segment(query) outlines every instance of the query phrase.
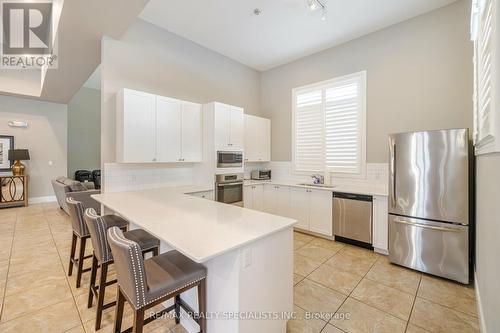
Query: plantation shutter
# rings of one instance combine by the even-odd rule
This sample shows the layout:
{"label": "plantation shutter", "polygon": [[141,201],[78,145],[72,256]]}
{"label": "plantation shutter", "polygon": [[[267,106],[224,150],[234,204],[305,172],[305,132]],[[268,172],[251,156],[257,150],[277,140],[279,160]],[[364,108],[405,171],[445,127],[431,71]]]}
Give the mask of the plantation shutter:
{"label": "plantation shutter", "polygon": [[326,89],[325,94],[325,161],[327,170],[336,173],[360,173],[361,153],[362,148],[361,143],[362,135],[361,130],[364,126],[361,111],[363,106],[362,91],[362,84],[359,78],[352,78],[347,80],[334,83],[331,87]]}
{"label": "plantation shutter", "polygon": [[323,136],[324,119],[322,97],[322,90],[303,91],[295,95],[295,143],[294,152],[295,170],[304,171],[316,172],[324,169],[323,152],[323,145],[324,141]]}

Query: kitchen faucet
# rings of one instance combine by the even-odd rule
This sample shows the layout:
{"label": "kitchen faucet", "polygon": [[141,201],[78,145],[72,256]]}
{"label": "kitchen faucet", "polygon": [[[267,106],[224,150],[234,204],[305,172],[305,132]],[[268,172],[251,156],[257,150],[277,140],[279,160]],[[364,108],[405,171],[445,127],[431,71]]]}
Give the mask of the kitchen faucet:
{"label": "kitchen faucet", "polygon": [[311,178],[313,178],[313,183],[316,184],[324,184],[324,176],[318,173],[318,174],[311,175]]}

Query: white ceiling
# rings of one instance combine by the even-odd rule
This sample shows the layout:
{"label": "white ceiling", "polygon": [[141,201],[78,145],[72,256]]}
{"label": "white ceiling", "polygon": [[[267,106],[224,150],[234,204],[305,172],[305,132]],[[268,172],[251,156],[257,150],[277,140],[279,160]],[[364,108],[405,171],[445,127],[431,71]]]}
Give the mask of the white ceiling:
{"label": "white ceiling", "polygon": [[[457,0],[327,0],[328,16],[326,21],[322,21],[320,11],[311,13],[308,9],[306,0],[150,0],[141,14],[140,18],[222,54],[255,69],[263,71],[317,52],[447,5]],[[258,17],[252,13],[255,8],[259,8],[263,11]]]}

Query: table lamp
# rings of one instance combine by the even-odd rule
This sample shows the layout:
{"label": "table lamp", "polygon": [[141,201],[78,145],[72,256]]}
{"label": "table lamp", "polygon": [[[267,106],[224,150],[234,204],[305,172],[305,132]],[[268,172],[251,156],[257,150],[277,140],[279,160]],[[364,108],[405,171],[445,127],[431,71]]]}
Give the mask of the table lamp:
{"label": "table lamp", "polygon": [[25,166],[21,163],[21,160],[30,160],[29,152],[28,149],[12,149],[8,151],[8,159],[12,161],[15,161],[12,167],[12,170],[13,176],[19,176],[24,175],[25,170]]}

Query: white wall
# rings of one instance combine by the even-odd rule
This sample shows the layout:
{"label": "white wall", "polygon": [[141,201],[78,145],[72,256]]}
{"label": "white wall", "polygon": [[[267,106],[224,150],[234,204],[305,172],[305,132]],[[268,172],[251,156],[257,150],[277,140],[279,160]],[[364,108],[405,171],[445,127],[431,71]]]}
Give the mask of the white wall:
{"label": "white wall", "polygon": [[[0,95],[0,135],[13,135],[15,139],[15,148],[28,148],[30,155],[30,161],[25,161],[29,178],[29,199],[50,196],[54,195],[50,180],[59,176],[65,176],[67,172],[67,106],[63,104],[53,103]],[[12,120],[28,121],[29,127],[24,129],[20,128],[10,128],[7,123]],[[48,165],[51,160],[52,165]]]}
{"label": "white wall", "polygon": [[101,114],[100,110],[101,106],[100,90],[93,89],[82,87],[73,97],[68,105],[68,177],[73,178],[75,171],[83,169],[90,171],[101,168],[100,160],[101,156],[100,152],[101,138],[100,118]]}
{"label": "white wall", "polygon": [[259,101],[260,76],[258,72],[201,46],[141,20],[136,20],[120,40],[104,39],[102,45],[102,57],[101,66],[102,76],[101,157],[102,163],[115,161],[115,93],[124,87],[195,102],[204,103],[216,100],[245,108],[245,112],[252,114],[260,114]]}
{"label": "white wall", "polygon": [[485,328],[488,333],[500,332],[500,245],[499,245],[500,233],[500,154],[485,155],[477,156],[476,162],[476,268],[477,290],[480,296],[480,306],[483,312]]}
{"label": "white wall", "polygon": [[459,127],[472,127],[472,45],[468,39],[470,1],[463,0],[454,4],[341,45],[298,60],[263,73],[261,83],[261,107],[265,115],[272,119],[272,161],[291,161],[291,92],[292,88],[367,69],[367,162],[384,164],[387,160],[387,137],[389,133],[417,130]]}

